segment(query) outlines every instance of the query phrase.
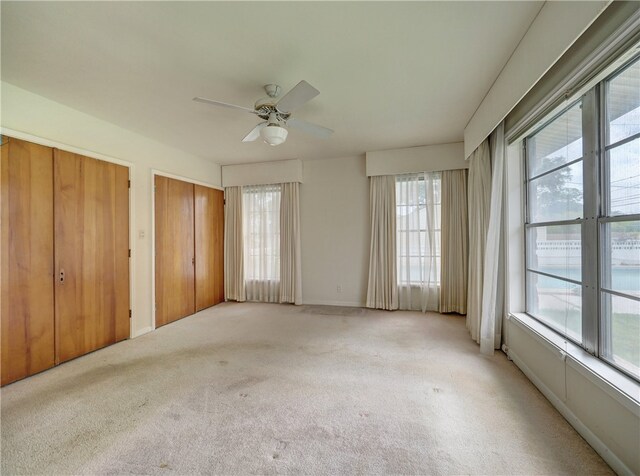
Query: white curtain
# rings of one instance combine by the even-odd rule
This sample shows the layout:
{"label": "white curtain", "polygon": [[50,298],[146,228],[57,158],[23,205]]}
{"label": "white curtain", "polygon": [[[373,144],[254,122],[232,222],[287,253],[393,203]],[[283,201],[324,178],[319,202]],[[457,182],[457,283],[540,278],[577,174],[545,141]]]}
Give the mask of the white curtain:
{"label": "white curtain", "polygon": [[369,272],[366,307],[393,310],[398,308],[398,292],[396,274],[396,205],[395,176],[373,176],[370,180],[370,209],[371,231]]}
{"label": "white curtain", "polygon": [[281,187],[280,222],[280,291],[279,302],[302,304],[301,261],[300,232],[299,195],[299,182],[283,183]]}
{"label": "white curtain", "polygon": [[489,143],[486,139],[471,155],[468,182],[469,239],[469,270],[467,304],[467,314],[466,323],[472,338],[480,344],[480,329],[482,305],[485,253],[489,218],[491,195],[491,160]]}
{"label": "white curtain", "polygon": [[499,349],[501,342],[501,333],[504,298],[504,275],[503,216],[504,150],[504,125],[502,122],[490,137],[492,172],[490,211],[484,260],[484,285],[482,295],[482,306],[480,340],[481,353],[493,354],[494,349]]}
{"label": "white curtain", "polygon": [[419,173],[419,174],[397,175],[396,180],[397,245],[399,308],[407,310],[438,311],[439,307],[440,253],[441,198],[441,173]]}
{"label": "white curtain", "polygon": [[467,169],[442,171],[442,197],[441,201],[442,217],[442,245],[440,299],[440,313],[454,312],[461,314],[467,314],[468,268],[468,228]]}
{"label": "white curtain", "polygon": [[280,296],[280,215],[281,185],[276,185],[243,186],[243,220],[244,242],[244,273],[246,293],[246,299],[250,301],[271,302],[279,302]]}
{"label": "white curtain", "polygon": [[224,245],[224,277],[225,299],[243,302],[246,298],[245,291],[243,254],[244,254],[243,231],[243,215],[242,210],[243,200],[242,187],[225,187]]}

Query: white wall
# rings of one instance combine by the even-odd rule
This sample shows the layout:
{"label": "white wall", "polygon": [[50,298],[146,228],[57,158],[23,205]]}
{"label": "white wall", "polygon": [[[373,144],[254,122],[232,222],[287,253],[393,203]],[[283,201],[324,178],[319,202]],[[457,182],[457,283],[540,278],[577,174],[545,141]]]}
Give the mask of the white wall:
{"label": "white wall", "polygon": [[[302,268],[303,300],[304,304],[324,304],[364,306],[366,299],[369,251],[369,183],[365,173],[365,156],[330,159],[309,160],[303,162],[304,183],[300,187]],[[341,292],[337,292],[337,286],[341,286]]]}
{"label": "white wall", "polygon": [[[133,291],[132,308],[132,336],[137,336],[152,329],[152,263],[151,230],[152,222],[151,177],[153,169],[217,186],[221,185],[221,173],[219,165],[162,144],[143,136],[70,108],[2,81],[1,88],[0,124],[5,134],[7,129],[24,133],[53,142],[44,144],[80,149],[97,158],[104,156],[128,162],[134,166],[131,175],[132,188],[131,195],[132,258],[131,262],[133,273],[132,287]],[[144,232],[144,238],[139,238],[139,232]]]}

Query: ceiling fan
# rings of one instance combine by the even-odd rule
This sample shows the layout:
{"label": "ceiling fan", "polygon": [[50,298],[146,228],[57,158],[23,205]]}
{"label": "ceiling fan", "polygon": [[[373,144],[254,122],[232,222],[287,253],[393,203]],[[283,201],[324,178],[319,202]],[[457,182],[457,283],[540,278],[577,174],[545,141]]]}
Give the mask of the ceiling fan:
{"label": "ceiling fan", "polygon": [[194,101],[245,111],[256,115],[265,121],[255,127],[243,138],[242,142],[251,142],[260,137],[269,145],[276,146],[285,142],[288,134],[288,127],[297,129],[319,138],[327,138],[332,134],[333,130],[305,121],[291,117],[292,112],[318,95],[319,91],[303,80],[286,94],[280,98],[281,87],[274,84],[268,84],[263,86],[268,96],[258,100],[255,104],[253,109],[195,96]]}

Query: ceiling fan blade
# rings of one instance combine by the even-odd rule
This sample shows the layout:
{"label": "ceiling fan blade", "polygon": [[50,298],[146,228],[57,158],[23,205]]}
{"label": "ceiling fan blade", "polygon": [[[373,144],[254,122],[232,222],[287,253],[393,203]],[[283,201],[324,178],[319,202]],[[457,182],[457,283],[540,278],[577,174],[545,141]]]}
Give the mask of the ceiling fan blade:
{"label": "ceiling fan blade", "polygon": [[298,84],[279,100],[276,106],[279,112],[290,113],[319,94],[319,91],[302,79]]}
{"label": "ceiling fan blade", "polygon": [[243,110],[252,114],[256,114],[256,110],[240,106],[231,104],[200,97],[194,97],[193,101],[229,108]]}
{"label": "ceiling fan blade", "polygon": [[255,141],[260,135],[260,131],[267,125],[266,121],[259,124],[254,128],[243,138],[242,142],[250,142]]}
{"label": "ceiling fan blade", "polygon": [[334,131],[328,128],[314,124],[309,122],[293,118],[287,119],[287,125],[293,128],[297,129],[314,136],[320,138],[325,139],[329,137]]}

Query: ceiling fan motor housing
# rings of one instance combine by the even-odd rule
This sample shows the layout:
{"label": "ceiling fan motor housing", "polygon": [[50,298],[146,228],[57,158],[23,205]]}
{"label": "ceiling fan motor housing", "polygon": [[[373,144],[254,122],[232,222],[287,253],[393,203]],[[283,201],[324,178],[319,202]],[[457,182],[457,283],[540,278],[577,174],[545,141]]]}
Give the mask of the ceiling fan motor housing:
{"label": "ceiling fan motor housing", "polygon": [[255,104],[255,110],[260,112],[264,112],[268,115],[271,111],[275,111],[277,102],[278,102],[278,97],[281,91],[281,86],[274,84],[268,84],[263,87],[268,96],[258,99]]}

